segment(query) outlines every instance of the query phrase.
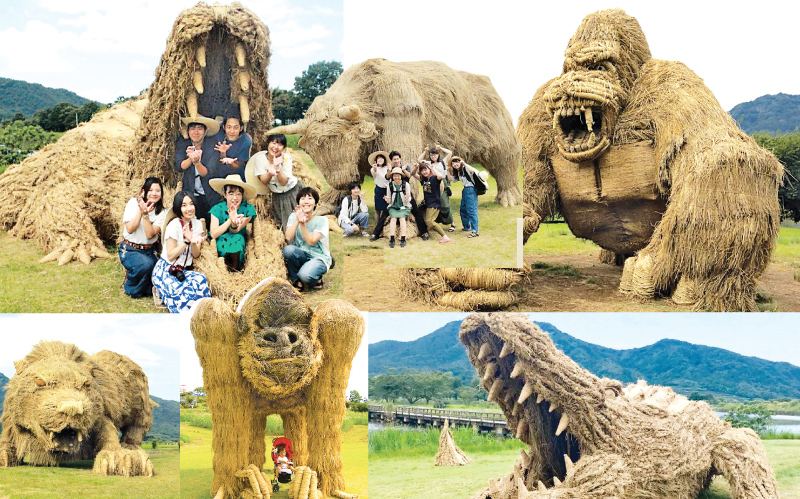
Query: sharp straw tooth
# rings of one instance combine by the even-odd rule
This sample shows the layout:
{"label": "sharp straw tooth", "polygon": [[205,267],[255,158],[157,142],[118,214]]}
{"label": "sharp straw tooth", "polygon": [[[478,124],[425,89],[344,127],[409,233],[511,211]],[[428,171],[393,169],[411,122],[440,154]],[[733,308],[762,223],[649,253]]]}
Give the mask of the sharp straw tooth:
{"label": "sharp straw tooth", "polygon": [[490,401],[497,400],[499,392],[502,386],[502,382],[499,378],[494,381],[491,387],[487,400]]}
{"label": "sharp straw tooth", "polygon": [[82,438],[82,434],[79,433],[78,436],[78,441],[79,443],[82,442],[83,436]]}
{"label": "sharp straw tooth", "polygon": [[569,418],[566,414],[562,414],[562,418],[561,416],[558,426],[556,430],[555,435],[558,436],[566,429],[569,423]]}
{"label": "sharp straw tooth", "polygon": [[547,487],[544,485],[542,481],[538,481],[537,487],[539,492],[545,492],[547,491]]}
{"label": "sharp straw tooth", "polygon": [[555,110],[555,112],[553,112],[553,117],[552,126],[554,130],[557,128],[558,120],[559,116],[558,115],[558,110]]}
{"label": "sharp straw tooth", "polygon": [[567,454],[564,454],[565,464],[567,475],[569,475],[573,472],[574,468],[574,464],[571,460]]}
{"label": "sharp straw tooth", "polygon": [[499,355],[499,358],[503,358],[510,354],[514,350],[510,347],[508,343],[505,343]]}
{"label": "sharp straw tooth", "polygon": [[521,440],[527,429],[527,423],[525,419],[520,419],[516,431],[516,437]]}
{"label": "sharp straw tooth", "polygon": [[196,57],[197,61],[201,68],[205,68],[206,66],[206,50],[205,46],[200,46],[199,48],[198,46],[196,53]]}
{"label": "sharp straw tooth", "polygon": [[553,476],[554,486],[560,486],[562,482],[557,477]]}
{"label": "sharp straw tooth", "polygon": [[204,91],[202,73],[199,71],[195,71],[193,75],[193,84],[198,94],[203,94]]}
{"label": "sharp straw tooth", "polygon": [[558,408],[558,405],[555,403],[551,403],[550,408],[549,406],[548,412],[552,412]]}
{"label": "sharp straw tooth", "polygon": [[518,416],[520,411],[522,407],[521,405],[515,403],[515,404],[512,411],[512,415],[516,417],[517,416]]}
{"label": "sharp straw tooth", "polygon": [[483,343],[480,348],[478,355],[478,359],[484,359],[491,351],[491,349],[488,343]]}
{"label": "sharp straw tooth", "polygon": [[493,379],[497,368],[497,364],[495,363],[489,363],[486,367],[483,380],[487,382],[492,379]]}
{"label": "sharp straw tooth", "polygon": [[587,107],[585,111],[585,117],[588,131],[591,132],[594,123],[592,110],[591,107]]}
{"label": "sharp straw tooth", "polygon": [[518,401],[519,404],[521,404],[534,392],[534,388],[530,382],[526,382],[520,394]]}
{"label": "sharp straw tooth", "polygon": [[512,371],[510,375],[511,378],[516,378],[520,376],[523,372],[523,367],[521,363],[522,362],[516,362]]}
{"label": "sharp straw tooth", "polygon": [[537,404],[541,403],[544,399],[543,395],[541,394],[537,394],[536,404],[537,402]]}
{"label": "sharp straw tooth", "polygon": [[246,62],[246,49],[242,43],[238,43],[235,47],[235,55],[237,63],[239,67],[244,67]]}
{"label": "sharp straw tooth", "polygon": [[54,437],[54,433],[52,430],[49,435],[49,438],[51,442],[53,441]]}

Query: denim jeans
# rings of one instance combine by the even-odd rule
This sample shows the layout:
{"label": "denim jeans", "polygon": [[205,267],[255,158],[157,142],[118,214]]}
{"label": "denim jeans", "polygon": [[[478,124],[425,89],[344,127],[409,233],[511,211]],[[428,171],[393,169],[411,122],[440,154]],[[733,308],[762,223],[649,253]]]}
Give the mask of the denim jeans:
{"label": "denim jeans", "polygon": [[344,229],[344,234],[348,236],[352,234],[354,231],[352,224],[356,224],[358,226],[363,230],[365,230],[368,228],[369,220],[369,212],[358,212],[351,220],[351,224],[344,224],[340,221],[340,226]]}
{"label": "denim jeans", "polygon": [[136,249],[123,242],[119,246],[118,251],[120,262],[126,270],[126,278],[123,284],[125,293],[132,297],[136,298],[148,296],[152,296],[152,288],[151,275],[158,258],[151,249],[150,251]]}
{"label": "denim jeans", "polygon": [[464,229],[470,229],[475,232],[478,232],[478,197],[473,186],[463,188],[460,210],[460,216]]}
{"label": "denim jeans", "polygon": [[294,245],[288,245],[282,250],[287,268],[288,277],[289,281],[293,283],[298,280],[312,287],[317,285],[322,276],[328,271],[326,264],[320,258],[315,258],[310,254]]}

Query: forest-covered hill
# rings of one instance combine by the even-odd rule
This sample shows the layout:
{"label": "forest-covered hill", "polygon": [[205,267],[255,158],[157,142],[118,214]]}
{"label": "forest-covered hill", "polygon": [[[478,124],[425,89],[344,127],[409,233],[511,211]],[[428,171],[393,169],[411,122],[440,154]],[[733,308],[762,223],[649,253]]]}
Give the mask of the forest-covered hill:
{"label": "forest-covered hill", "polygon": [[46,87],[40,84],[0,77],[0,120],[13,117],[17,113],[22,113],[25,118],[30,118],[37,111],[51,107],[62,102],[66,102],[79,107],[90,100],[68,90]]}

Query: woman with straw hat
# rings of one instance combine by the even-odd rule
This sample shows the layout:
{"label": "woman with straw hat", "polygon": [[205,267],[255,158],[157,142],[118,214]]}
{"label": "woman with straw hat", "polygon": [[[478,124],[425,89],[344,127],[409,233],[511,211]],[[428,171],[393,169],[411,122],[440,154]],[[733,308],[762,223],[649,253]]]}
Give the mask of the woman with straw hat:
{"label": "woman with straw hat", "polygon": [[193,196],[186,191],[180,191],[174,196],[172,208],[166,218],[165,227],[162,231],[162,253],[153,270],[152,278],[154,299],[158,305],[162,303],[174,314],[188,309],[203,297],[212,297],[207,279],[203,274],[193,271],[193,259],[200,256],[202,245],[206,238],[202,223],[196,217],[196,208]]}
{"label": "woman with straw hat", "polygon": [[[417,162],[420,163],[428,159],[434,171],[439,172],[443,177],[440,193],[441,206],[435,222],[450,226],[448,232],[455,232],[455,227],[450,203],[451,187],[447,166],[453,154],[451,150],[445,148],[438,143],[436,143],[433,148],[426,147],[419,157]],[[444,153],[444,158],[441,157],[441,153]]]}
{"label": "woman with straw hat", "polygon": [[256,211],[253,205],[248,202],[256,197],[256,188],[242,181],[238,174],[231,174],[223,179],[212,179],[209,183],[212,188],[223,196],[224,200],[212,207],[210,211],[211,219],[210,234],[216,241],[218,256],[223,257],[229,271],[240,271],[243,267],[244,263],[247,232],[247,226],[256,215]]}
{"label": "woman with straw hat", "polygon": [[206,221],[206,227],[210,224],[209,209],[221,199],[208,183],[210,179],[224,175],[219,172],[219,165],[220,153],[215,149],[216,143],[214,139],[220,128],[219,123],[213,119],[198,115],[198,116],[181,118],[181,122],[186,126],[187,138],[179,138],[176,143],[175,156],[175,171],[182,174],[182,188],[193,197],[196,203],[196,213],[198,217]]}
{"label": "woman with straw hat", "polygon": [[377,224],[380,219],[382,214],[389,208],[384,198],[389,181],[387,179],[389,160],[389,154],[383,151],[376,151],[370,155],[368,161],[371,166],[371,175],[374,180],[374,197],[375,219]]}
{"label": "woman with straw hat", "polygon": [[267,149],[252,156],[246,167],[245,176],[247,182],[254,186],[259,194],[265,194],[271,191],[272,201],[272,217],[282,230],[286,230],[288,217],[293,213],[297,204],[297,194],[304,186],[292,172],[292,159],[290,155],[285,153],[287,142],[286,136],[282,134],[272,134],[267,137]]}
{"label": "woman with straw hat", "polygon": [[395,247],[395,229],[397,221],[399,220],[401,239],[400,244],[401,248],[406,246],[406,220],[411,211],[411,193],[409,183],[402,180],[404,176],[402,168],[398,167],[394,167],[391,172],[391,176],[392,180],[387,187],[385,199],[388,205],[388,210],[390,218],[389,230],[390,236],[389,248]]}

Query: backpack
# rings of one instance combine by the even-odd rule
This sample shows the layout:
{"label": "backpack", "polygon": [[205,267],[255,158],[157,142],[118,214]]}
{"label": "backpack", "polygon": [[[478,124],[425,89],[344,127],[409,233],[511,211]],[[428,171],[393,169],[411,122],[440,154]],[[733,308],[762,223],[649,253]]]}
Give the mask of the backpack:
{"label": "backpack", "polygon": [[[349,193],[348,195],[343,195],[339,197],[333,211],[335,217],[338,219],[340,215],[342,207],[342,203],[345,198],[350,197]],[[359,197],[357,198],[358,204],[358,208],[360,209],[361,198]]]}
{"label": "backpack", "polygon": [[464,173],[469,177],[470,181],[474,184],[475,190],[477,195],[482,195],[486,193],[488,189],[488,183],[482,179],[480,175],[474,175],[465,168]]}

